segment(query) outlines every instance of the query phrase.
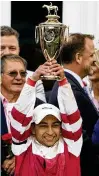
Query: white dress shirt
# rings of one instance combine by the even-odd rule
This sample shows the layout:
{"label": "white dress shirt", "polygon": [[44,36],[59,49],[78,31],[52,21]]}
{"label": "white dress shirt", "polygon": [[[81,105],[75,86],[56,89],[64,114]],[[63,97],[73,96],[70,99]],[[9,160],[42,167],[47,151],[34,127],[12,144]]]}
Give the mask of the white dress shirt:
{"label": "white dress shirt", "polygon": [[[38,80],[36,83],[36,97],[45,102],[46,102],[46,100],[44,88],[43,84],[41,80]],[[31,76],[32,76],[33,72],[28,70],[27,69],[27,74],[28,72],[26,79]]]}
{"label": "white dress shirt", "polygon": [[78,75],[72,71],[68,69],[65,69],[63,70],[69,73],[78,81],[82,88],[84,87],[83,82],[79,75]]}
{"label": "white dress shirt", "polygon": [[10,114],[13,107],[15,103],[9,103],[7,99],[1,94],[0,93],[0,97],[4,108],[5,118],[6,116],[6,122],[9,134],[10,132],[11,134],[10,125],[10,121],[9,114]]}

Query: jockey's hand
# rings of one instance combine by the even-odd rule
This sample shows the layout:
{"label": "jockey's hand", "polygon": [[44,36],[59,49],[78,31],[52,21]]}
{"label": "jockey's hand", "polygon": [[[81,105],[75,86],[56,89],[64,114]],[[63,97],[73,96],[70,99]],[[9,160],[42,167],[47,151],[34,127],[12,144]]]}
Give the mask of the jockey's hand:
{"label": "jockey's hand", "polygon": [[60,80],[63,80],[65,76],[64,70],[63,66],[62,66],[55,61],[57,60],[54,60],[50,63],[52,63],[49,68],[50,68],[51,74],[57,76],[61,77],[60,78]]}
{"label": "jockey's hand", "polygon": [[[31,77],[32,80],[37,81],[39,80],[41,75],[50,75],[51,73],[50,67],[52,64],[52,62],[48,61],[47,60],[44,64],[39,66],[35,71]],[[54,62],[56,62],[55,60]]]}

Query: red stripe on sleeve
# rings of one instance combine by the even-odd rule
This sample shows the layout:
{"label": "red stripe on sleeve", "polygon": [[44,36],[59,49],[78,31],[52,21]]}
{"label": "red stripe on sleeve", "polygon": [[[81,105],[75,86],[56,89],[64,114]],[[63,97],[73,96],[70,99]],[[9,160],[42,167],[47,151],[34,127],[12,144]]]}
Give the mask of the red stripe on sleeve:
{"label": "red stripe on sleeve", "polygon": [[36,83],[37,82],[33,80],[29,78],[28,78],[26,83],[29,85],[34,87]]}
{"label": "red stripe on sleeve", "polygon": [[66,114],[61,114],[61,116],[62,122],[67,123],[69,123],[68,119]]}
{"label": "red stripe on sleeve", "polygon": [[62,86],[68,83],[68,79],[67,81],[66,76],[63,80],[59,81],[58,82],[59,86]]}
{"label": "red stripe on sleeve", "polygon": [[65,130],[63,128],[62,130],[62,134],[64,138],[70,139],[76,141],[81,137],[82,132],[82,128],[79,129],[79,130],[73,133]]}
{"label": "red stripe on sleeve", "polygon": [[27,139],[31,134],[31,127],[26,131],[22,134],[19,133],[21,132],[19,132],[14,128],[11,126],[11,130],[12,136],[16,139],[20,141],[23,141]]}
{"label": "red stripe on sleeve", "polygon": [[61,114],[62,121],[65,123],[73,124],[74,123],[78,121],[80,117],[80,113],[78,109],[77,111],[71,114],[72,115]]}
{"label": "red stripe on sleeve", "polygon": [[32,119],[32,117],[27,117],[25,116],[27,115],[23,114],[13,107],[11,114],[12,114],[13,118],[17,121],[23,125],[21,126],[27,126],[29,124]]}

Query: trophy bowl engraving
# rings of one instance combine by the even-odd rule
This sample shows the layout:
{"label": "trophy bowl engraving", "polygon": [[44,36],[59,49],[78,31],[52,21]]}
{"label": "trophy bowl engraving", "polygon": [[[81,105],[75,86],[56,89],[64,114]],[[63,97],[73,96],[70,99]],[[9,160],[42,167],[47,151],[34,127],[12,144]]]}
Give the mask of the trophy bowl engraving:
{"label": "trophy bowl engraving", "polygon": [[[36,32],[35,37],[36,35],[36,41],[40,40],[40,45],[45,58],[48,61],[55,59],[58,57],[60,48],[63,43],[68,36],[69,35],[69,31],[67,26],[59,22],[58,19],[60,18],[57,14],[58,8],[57,6],[53,6],[51,2],[50,5],[43,5],[43,8],[47,8],[48,12],[48,15],[45,17],[49,19],[43,23],[41,23],[37,26],[36,27]],[[48,76],[44,75],[46,76],[42,76],[42,79],[48,79],[50,80],[59,79],[59,76],[50,75]],[[67,33],[64,31],[68,30],[67,31]],[[53,14],[51,13],[53,10]],[[65,35],[67,34],[67,36]]]}
{"label": "trophy bowl engraving", "polygon": [[44,39],[44,41],[48,43],[53,42],[55,38],[55,34],[53,30],[52,32],[52,29],[49,28],[45,30]]}
{"label": "trophy bowl engraving", "polygon": [[50,26],[42,26],[44,27],[40,27],[40,34],[42,34],[44,35],[40,35],[40,43],[42,51],[47,61],[48,60],[57,59],[59,53],[60,47],[62,43],[63,38],[62,37],[64,36],[60,34],[63,34],[62,30],[64,29],[59,26],[57,27],[58,26],[54,26],[50,28]]}

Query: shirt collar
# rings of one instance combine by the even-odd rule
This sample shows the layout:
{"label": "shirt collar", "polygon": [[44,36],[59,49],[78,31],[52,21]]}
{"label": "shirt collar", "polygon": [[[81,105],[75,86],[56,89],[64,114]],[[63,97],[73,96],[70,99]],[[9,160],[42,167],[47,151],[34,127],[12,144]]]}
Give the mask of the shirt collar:
{"label": "shirt collar", "polygon": [[78,81],[82,88],[84,87],[82,80],[79,75],[78,75],[72,71],[68,69],[64,69],[64,71],[69,73],[73,76],[74,76],[77,81]]}
{"label": "shirt collar", "polygon": [[0,97],[3,104],[4,104],[4,102],[8,103],[8,101],[0,92]]}

